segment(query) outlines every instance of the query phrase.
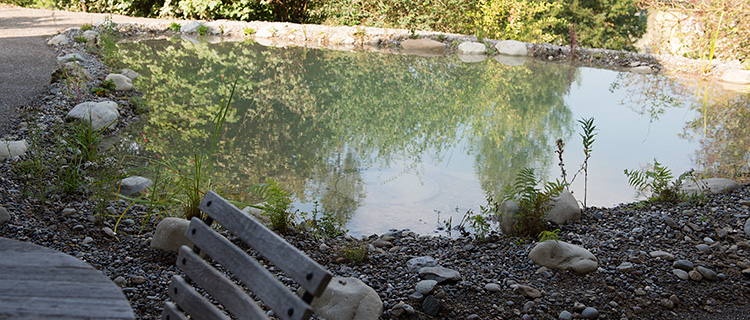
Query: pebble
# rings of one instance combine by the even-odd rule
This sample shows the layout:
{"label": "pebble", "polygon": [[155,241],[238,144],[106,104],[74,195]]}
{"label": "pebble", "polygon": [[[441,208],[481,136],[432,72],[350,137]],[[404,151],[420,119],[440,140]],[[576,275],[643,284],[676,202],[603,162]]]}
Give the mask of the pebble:
{"label": "pebble", "polygon": [[669,261],[673,261],[675,258],[673,254],[663,251],[658,250],[656,251],[652,251],[648,254],[652,257],[655,258],[660,258]]}
{"label": "pebble", "polygon": [[561,320],[570,320],[574,317],[573,316],[570,312],[566,311],[563,311],[559,314],[558,319]]}
{"label": "pebble", "polygon": [[428,295],[424,300],[422,304],[422,310],[427,314],[433,316],[437,316],[440,310],[440,305],[438,301],[433,295]]}
{"label": "pebble", "polygon": [[439,283],[444,283],[460,281],[462,278],[458,271],[438,266],[434,267],[426,267],[419,269],[419,275],[423,278],[429,280],[435,280]]}
{"label": "pebble", "polygon": [[493,292],[497,292],[501,291],[501,288],[499,284],[495,283],[487,283],[484,288],[486,291]]}
{"label": "pebble", "polygon": [[112,229],[108,227],[104,227],[101,229],[103,233],[110,237],[114,238],[116,235]]}
{"label": "pebble", "polygon": [[694,268],[694,264],[691,262],[687,260],[677,260],[673,262],[673,267],[679,269],[686,271],[689,271],[693,269]]}
{"label": "pebble", "polygon": [[599,313],[598,310],[592,307],[587,307],[581,312],[581,316],[585,319],[595,319],[599,317]]}
{"label": "pebble", "polygon": [[694,281],[700,281],[704,278],[703,277],[700,272],[699,272],[695,270],[692,270],[688,272],[689,276],[690,279]]}
{"label": "pebble", "polygon": [[424,295],[426,295],[431,294],[438,282],[434,280],[422,280],[416,284],[416,291]]}
{"label": "pebble", "polygon": [[707,244],[699,244],[695,246],[700,252],[706,254],[710,253],[711,249],[710,248]]}
{"label": "pebble", "polygon": [[536,299],[534,298],[539,298],[543,295],[542,294],[539,290],[533,287],[525,285],[515,285],[514,291],[519,294],[527,298]]}
{"label": "pebble", "polygon": [[696,269],[703,277],[704,278],[708,280],[716,280],[717,278],[717,273],[714,271],[710,269],[706,268],[702,266],[698,266]]}
{"label": "pebble", "polygon": [[88,236],[87,236],[82,240],[82,244],[90,244],[94,242],[93,238],[92,238]]}
{"label": "pebble", "polygon": [[126,286],[128,282],[126,278],[122,276],[117,276],[113,281],[114,283],[120,287],[124,287]]}
{"label": "pebble", "polygon": [[616,269],[620,272],[628,272],[632,270],[633,268],[633,264],[629,262],[622,262]]}
{"label": "pebble", "polygon": [[673,269],[672,271],[674,275],[683,280],[688,280],[689,278],[689,276],[688,272],[680,269]]}

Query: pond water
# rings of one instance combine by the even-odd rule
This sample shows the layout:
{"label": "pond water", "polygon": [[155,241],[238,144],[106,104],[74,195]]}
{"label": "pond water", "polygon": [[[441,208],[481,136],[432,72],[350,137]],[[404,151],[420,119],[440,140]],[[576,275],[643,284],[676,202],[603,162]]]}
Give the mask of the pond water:
{"label": "pond water", "polygon": [[[179,39],[121,43],[123,65],[142,75],[134,82],[153,109],[148,118],[123,135],[117,151],[166,158],[189,166],[194,153],[208,151],[214,126],[212,120],[236,76],[237,87],[217,151],[211,179],[226,192],[242,194],[248,187],[271,178],[293,194],[295,209],[310,212],[314,205],[343,219],[351,234],[380,234],[392,228],[408,228],[422,234],[433,233],[440,224],[451,217],[455,225],[469,209],[478,212],[488,193],[497,196],[523,167],[534,167],[546,180],[560,177],[554,141],[561,139],[566,143],[564,159],[569,176],[579,169],[583,156],[578,119],[593,117],[598,130],[589,165],[587,206],[610,206],[635,200],[635,192],[628,184],[622,169],[638,169],[656,158],[678,174],[695,166],[701,113],[694,90],[665,77],[627,73],[526,60],[489,59],[469,64],[456,57],[423,57],[371,52],[351,52],[298,48],[273,48],[249,42],[196,43]],[[571,188],[578,199],[584,201],[583,176],[579,176]]]}

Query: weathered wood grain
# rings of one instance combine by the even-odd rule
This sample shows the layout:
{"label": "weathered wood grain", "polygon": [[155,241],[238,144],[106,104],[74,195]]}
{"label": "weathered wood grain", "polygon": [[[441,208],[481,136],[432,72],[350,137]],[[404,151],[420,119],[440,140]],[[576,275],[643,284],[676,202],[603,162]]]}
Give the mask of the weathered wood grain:
{"label": "weathered wood grain", "polygon": [[332,276],[327,270],[276,234],[248,215],[244,214],[236,207],[210,190],[203,199],[199,208],[224,227],[229,230],[260,253],[297,282],[308,292],[316,296],[321,296]]}
{"label": "weathered wood grain", "polygon": [[164,311],[163,311],[161,319],[164,320],[188,320],[186,316],[182,314],[183,313],[179,311],[177,306],[172,302],[167,301],[169,302],[165,302]]}
{"label": "weathered wood grain", "polygon": [[168,296],[187,313],[194,319],[207,320],[229,320],[230,318],[213,305],[204,297],[189,285],[179,276],[175,275],[172,278],[168,291]]}
{"label": "weathered wood grain", "polygon": [[134,319],[133,313],[127,300],[121,290],[106,276],[81,260],[57,251],[32,244],[8,239],[0,238],[0,301],[0,319]]}
{"label": "weathered wood grain", "polygon": [[280,282],[267,270],[255,260],[225,238],[217,233],[197,218],[193,218],[186,232],[186,236],[197,246],[215,260],[222,264],[229,271],[246,285],[269,307],[275,312],[278,317],[291,320],[308,319],[312,313],[308,304],[292,292]]}
{"label": "weathered wood grain", "polygon": [[188,246],[182,246],[177,259],[177,266],[193,281],[220,302],[232,314],[239,319],[268,319],[264,311],[238,286],[207,263],[196,254]]}

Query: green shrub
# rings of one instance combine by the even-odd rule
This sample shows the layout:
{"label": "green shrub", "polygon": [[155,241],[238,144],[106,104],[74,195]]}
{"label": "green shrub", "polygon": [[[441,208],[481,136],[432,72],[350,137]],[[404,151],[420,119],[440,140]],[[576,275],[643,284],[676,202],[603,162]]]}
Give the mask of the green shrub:
{"label": "green shrub", "polygon": [[363,242],[356,241],[350,242],[341,249],[341,253],[343,258],[350,262],[357,263],[362,263],[368,260],[369,248],[367,244]]}
{"label": "green shrub", "polygon": [[179,32],[181,30],[181,26],[180,24],[176,22],[172,22],[168,28],[175,32]]}
{"label": "green shrub", "polygon": [[87,43],[88,41],[88,39],[82,36],[77,36],[73,38],[74,41],[80,43]]}
{"label": "green shrub", "polygon": [[247,36],[249,36],[256,33],[256,30],[252,28],[248,27],[247,27],[243,29],[243,33]]}
{"label": "green shrub", "polygon": [[254,186],[250,188],[250,193],[254,196],[254,201],[263,202],[255,207],[264,211],[264,215],[268,216],[271,222],[272,229],[278,232],[285,233],[291,227],[295,214],[290,210],[292,201],[288,192],[280,186],[276,182],[269,178],[265,183]]}
{"label": "green shrub", "polygon": [[88,31],[93,29],[93,26],[90,24],[83,24],[80,29],[83,31]]}

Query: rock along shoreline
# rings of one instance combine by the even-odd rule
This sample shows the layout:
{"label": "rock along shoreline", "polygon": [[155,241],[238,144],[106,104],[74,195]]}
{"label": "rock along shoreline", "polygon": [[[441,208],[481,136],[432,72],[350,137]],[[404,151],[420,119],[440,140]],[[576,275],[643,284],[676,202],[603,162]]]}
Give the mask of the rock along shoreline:
{"label": "rock along shoreline", "polygon": [[[374,289],[384,304],[380,319],[595,319],[667,319],[690,318],[736,319],[744,317],[750,305],[750,236],[743,230],[750,213],[750,186],[746,185],[729,193],[710,196],[698,204],[626,204],[611,208],[586,208],[579,222],[560,226],[560,240],[586,248],[598,258],[598,269],[584,275],[535,265],[528,257],[535,244],[495,233],[480,243],[468,237],[450,238],[418,235],[407,230],[393,230],[385,234],[362,237],[369,247],[369,260],[359,264],[342,261],[341,251],[356,239],[346,236],[319,241],[304,234],[287,235],[286,239],[322,264],[338,277],[355,277]],[[125,218],[117,224],[117,216],[129,207],[125,200],[111,201],[104,206],[112,216],[95,214],[95,204],[82,197],[71,197],[53,193],[43,197],[36,196],[25,185],[30,179],[13,168],[17,162],[33,155],[20,153],[0,163],[0,195],[4,200],[0,213],[0,236],[31,242],[68,253],[93,265],[121,287],[139,319],[157,319],[160,315],[171,275],[179,273],[174,266],[176,254],[150,248],[157,216],[145,221],[135,218]],[[97,102],[114,101],[121,118],[111,131],[124,127],[140,118],[129,98],[139,95],[138,91],[117,91],[105,98],[92,95],[86,90],[80,97],[65,92],[66,82],[59,80],[50,84],[48,92],[39,96],[24,111],[26,116],[9,139],[35,141],[30,151],[44,157],[62,157],[53,147],[69,110],[83,100]],[[205,24],[225,23],[214,29],[236,37],[248,27],[254,28],[256,41],[271,40],[270,45],[283,46],[283,41],[298,39],[299,32],[324,35],[318,28],[328,30],[328,38],[304,38],[306,43],[317,43],[320,47],[344,49],[384,50],[402,53],[410,35],[408,31],[382,29],[385,34],[380,36],[366,27],[359,48],[347,38],[337,43],[331,39],[341,27],[347,35],[358,31],[349,27],[306,26],[303,30],[292,24],[254,23],[245,24],[218,21]],[[653,57],[612,51],[578,49],[576,54],[582,62],[609,68],[640,68],[644,71],[657,72],[665,68]],[[80,65],[92,77],[86,88],[99,86],[110,73],[97,57],[82,50],[86,45],[71,40],[84,34],[80,29],[64,31],[68,44],[54,47],[60,57],[76,53],[81,55]],[[476,40],[464,36],[424,33],[421,37],[443,39],[444,51],[436,54],[434,49],[411,48],[415,54],[441,55],[460,51],[458,42]],[[171,35],[166,21],[147,26],[121,25],[119,31],[131,38]],[[455,272],[451,278],[432,284],[412,267],[416,258]],[[523,44],[529,55],[560,62],[569,56],[564,47]],[[498,41],[485,46],[484,56],[495,55]],[[145,207],[135,206],[130,209],[134,216],[145,213]],[[460,52],[470,57],[482,54]],[[189,33],[180,33],[186,37],[196,37]]]}

